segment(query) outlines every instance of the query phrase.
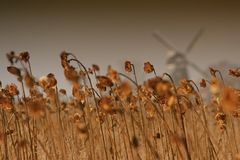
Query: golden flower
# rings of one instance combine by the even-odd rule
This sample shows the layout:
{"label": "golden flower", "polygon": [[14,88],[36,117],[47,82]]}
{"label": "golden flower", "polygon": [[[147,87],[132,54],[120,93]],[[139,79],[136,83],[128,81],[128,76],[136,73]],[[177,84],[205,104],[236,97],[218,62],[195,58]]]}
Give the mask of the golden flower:
{"label": "golden flower", "polygon": [[28,74],[30,73],[26,73],[26,75],[24,77],[25,85],[29,88],[33,88],[35,84],[34,78],[33,77]]}
{"label": "golden flower", "polygon": [[65,67],[64,70],[64,74],[67,80],[69,80],[73,82],[79,81],[78,80],[79,78],[78,73],[73,66],[67,66],[69,67]]}
{"label": "golden flower", "polygon": [[132,65],[130,61],[125,61],[125,71],[127,72],[131,72],[132,70]]}
{"label": "golden flower", "polygon": [[76,98],[81,101],[84,101],[85,100],[85,96],[84,91],[81,90],[81,88],[80,84],[76,84],[74,85],[73,86],[72,91],[72,95]]}
{"label": "golden flower", "polygon": [[130,87],[128,83],[127,82],[123,82],[121,85],[116,88],[116,93],[122,101],[126,100],[128,97],[132,92]]}
{"label": "golden flower", "polygon": [[169,107],[171,107],[175,104],[176,100],[176,96],[172,95],[167,98],[167,103],[165,104]]}
{"label": "golden flower", "polygon": [[221,95],[220,99],[220,103],[223,108],[223,110],[227,112],[231,112],[235,110],[236,110],[239,105],[239,97],[237,93],[233,88],[229,86],[225,86]]}
{"label": "golden flower", "polygon": [[102,97],[99,101],[99,105],[103,110],[107,112],[111,112],[112,111],[112,107],[114,106],[112,98],[108,96],[104,97]]}
{"label": "golden flower", "polygon": [[210,89],[211,93],[216,94],[220,92],[221,88],[221,84],[218,79],[214,76],[212,76],[211,80]]}
{"label": "golden flower", "polygon": [[180,99],[179,97],[180,110],[181,114],[184,114],[188,109],[192,107],[192,105],[191,101],[187,98],[181,97]]}
{"label": "golden flower", "polygon": [[69,53],[68,53],[64,51],[60,54],[61,60],[61,64],[63,68],[68,67],[69,67],[68,58]]}
{"label": "golden flower", "polygon": [[193,87],[188,80],[183,79],[183,80],[180,81],[180,85],[177,90],[180,94],[186,94],[193,93],[194,89]]}
{"label": "golden flower", "polygon": [[119,76],[117,71],[115,70],[110,66],[108,66],[107,77],[109,78],[114,82],[116,82],[120,80]]}
{"label": "golden flower", "polygon": [[107,87],[112,87],[113,85],[113,83],[110,78],[109,78],[105,76],[97,76],[96,78],[100,85]]}
{"label": "golden flower", "polygon": [[57,83],[57,80],[56,80],[54,75],[51,73],[50,73],[46,76],[42,76],[39,80],[39,84],[42,88],[47,89],[54,87]]}
{"label": "golden flower", "polygon": [[154,67],[153,66],[150,62],[146,62],[145,64],[144,62],[144,70],[146,73],[150,73],[154,71]]}
{"label": "golden flower", "polygon": [[163,80],[159,82],[156,84],[155,90],[157,94],[161,96],[162,95],[166,94],[166,93],[171,91],[172,86],[170,82],[165,80]]}
{"label": "golden flower", "polygon": [[9,95],[15,96],[13,95],[18,95],[19,93],[19,92],[16,85],[12,83],[7,85],[6,85],[5,89],[11,94]]}
{"label": "golden flower", "polygon": [[42,94],[37,90],[32,88],[30,89],[29,90],[30,96],[33,97],[42,97]]}
{"label": "golden flower", "polygon": [[145,88],[149,90],[150,89],[151,90],[155,90],[158,83],[162,81],[162,78],[157,76],[152,78],[151,78],[144,82],[144,84]]}
{"label": "golden flower", "polygon": [[44,87],[44,89],[48,87],[48,80],[47,76],[43,76],[39,78],[39,84],[43,89]]}

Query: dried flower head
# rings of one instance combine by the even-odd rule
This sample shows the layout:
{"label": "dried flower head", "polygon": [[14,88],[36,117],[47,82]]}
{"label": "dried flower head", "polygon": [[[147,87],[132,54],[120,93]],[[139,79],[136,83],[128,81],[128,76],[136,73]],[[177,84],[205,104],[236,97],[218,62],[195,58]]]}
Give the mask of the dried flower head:
{"label": "dried flower head", "polygon": [[239,105],[239,96],[236,90],[229,86],[225,86],[221,95],[220,99],[220,103],[223,108],[224,111],[227,112],[232,112],[236,110]]}
{"label": "dried flower head", "polygon": [[5,89],[9,92],[10,95],[15,96],[13,95],[18,95],[19,93],[19,92],[16,85],[13,83],[6,85]]}
{"label": "dried flower head", "polygon": [[229,75],[236,77],[240,77],[240,69],[239,71],[240,68],[236,68],[232,69],[229,69]]}
{"label": "dried flower head", "polygon": [[130,61],[125,61],[125,71],[127,72],[131,72],[132,70],[132,65]]}
{"label": "dried flower head", "polygon": [[112,87],[113,85],[113,83],[110,78],[109,78],[105,76],[97,76],[96,78],[99,84],[105,87]]}
{"label": "dried flower head", "polygon": [[169,81],[165,80],[161,80],[161,81],[157,83],[155,89],[156,93],[160,96],[166,95],[167,93],[171,92],[172,86],[172,85]]}
{"label": "dried flower head", "polygon": [[56,81],[54,74],[50,73],[46,76],[42,76],[39,80],[39,84],[42,88],[47,89],[54,87],[57,83],[57,79]]}
{"label": "dried flower head", "polygon": [[112,97],[106,96],[108,97],[102,97],[99,101],[99,106],[106,112],[111,112],[114,105]]}
{"label": "dried flower head", "polygon": [[150,73],[154,71],[154,67],[153,66],[150,62],[146,62],[145,64],[144,62],[144,70],[146,73]]}
{"label": "dried flower head", "polygon": [[98,65],[94,64],[92,66],[92,70],[95,71],[99,71],[100,69]]}
{"label": "dried flower head", "polygon": [[65,67],[64,70],[64,74],[67,80],[74,82],[77,82],[79,78],[78,72],[77,72],[73,66],[67,66],[69,67]]}
{"label": "dried flower head", "polygon": [[118,72],[115,70],[110,66],[108,66],[107,77],[109,78],[114,82],[118,82],[120,79]]}
{"label": "dried flower head", "polygon": [[28,62],[30,58],[30,57],[29,53],[25,51],[26,52],[21,52],[19,55],[19,59],[25,62]]}
{"label": "dried flower head", "polygon": [[206,87],[206,83],[205,79],[201,79],[200,82],[199,82],[201,87],[204,88]]}
{"label": "dried flower head", "polygon": [[82,86],[80,84],[76,84],[72,86],[72,95],[78,100],[82,102],[86,101],[85,100],[85,95],[83,89],[82,91]]}
{"label": "dried flower head", "polygon": [[24,79],[25,85],[29,88],[33,88],[35,84],[35,81],[33,77],[27,72],[25,76],[24,75]]}
{"label": "dried flower head", "polygon": [[146,89],[151,90],[156,90],[156,87],[158,84],[159,83],[162,81],[162,78],[157,76],[152,78],[151,78],[144,82],[144,85]]}
{"label": "dried flower head", "polygon": [[180,81],[180,85],[177,90],[178,90],[178,93],[183,94],[183,95],[193,93],[194,89],[195,88],[191,85],[190,81],[189,81],[185,79],[184,79]]}
{"label": "dried flower head", "polygon": [[119,96],[120,100],[124,101],[125,100],[127,99],[132,92],[130,87],[128,83],[127,82],[123,82],[121,85],[116,88],[116,90],[115,90],[117,95]]}
{"label": "dried flower head", "polygon": [[65,51],[64,51],[60,54],[61,60],[61,64],[63,68],[68,67],[69,67],[68,58],[69,53],[68,53]]}
{"label": "dried flower head", "polygon": [[212,94],[216,94],[220,92],[221,88],[221,84],[218,79],[214,76],[212,76],[210,86],[210,90]]}

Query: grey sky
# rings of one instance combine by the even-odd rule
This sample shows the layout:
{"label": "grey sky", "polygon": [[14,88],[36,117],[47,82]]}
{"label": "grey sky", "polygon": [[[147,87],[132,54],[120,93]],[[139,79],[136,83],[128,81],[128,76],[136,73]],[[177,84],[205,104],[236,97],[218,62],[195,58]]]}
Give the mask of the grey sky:
{"label": "grey sky", "polygon": [[[36,77],[52,72],[56,74],[59,80],[60,86],[65,87],[65,82],[60,64],[59,55],[61,51],[65,50],[76,54],[81,61],[88,66],[95,63],[100,65],[104,74],[108,65],[112,65],[114,68],[121,69],[125,60],[129,60],[137,64],[139,77],[142,77],[142,66],[145,61],[149,61],[154,64],[158,73],[165,72],[165,56],[166,48],[152,37],[152,31],[157,30],[169,41],[181,50],[184,50],[197,30],[201,27],[206,28],[205,32],[192,51],[188,58],[205,70],[211,64],[224,60],[232,63],[239,64],[240,38],[240,24],[239,20],[240,10],[240,6],[237,1],[227,2],[220,1],[204,2],[198,3],[185,1],[180,3],[172,1],[166,2],[157,2],[153,1],[137,3],[118,2],[112,3],[103,1],[93,4],[74,1],[53,1],[50,3],[46,1],[42,1],[34,4],[28,2],[16,3],[3,3],[0,7],[0,78],[4,83],[15,82],[13,77],[6,72],[6,67],[8,64],[4,54],[12,50],[17,52],[24,51],[30,51],[33,71]],[[191,69],[191,76],[195,77],[199,76]]]}

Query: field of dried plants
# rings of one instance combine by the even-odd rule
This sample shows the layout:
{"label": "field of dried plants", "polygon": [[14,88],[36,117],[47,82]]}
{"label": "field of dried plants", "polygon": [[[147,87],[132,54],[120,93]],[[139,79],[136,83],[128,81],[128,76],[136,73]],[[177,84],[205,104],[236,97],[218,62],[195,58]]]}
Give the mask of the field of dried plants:
{"label": "field of dried plants", "polygon": [[[220,71],[213,68],[209,68],[209,79],[202,79],[199,83],[191,80],[183,80],[177,85],[168,73],[156,73],[153,65],[149,62],[143,63],[143,70],[135,70],[133,62],[125,61],[125,73],[120,73],[109,66],[106,75],[100,75],[99,66],[94,64],[88,69],[73,53],[62,52],[60,58],[64,76],[71,85],[71,94],[66,93],[69,89],[58,88],[57,80],[53,73],[38,78],[33,75],[30,63],[30,56],[28,52],[15,53],[11,52],[6,55],[10,65],[6,68],[11,75],[18,80],[18,84],[9,83],[0,85],[0,158],[6,160],[93,160],[180,160],[225,160],[240,159],[239,149],[240,139],[239,133],[240,129],[239,121],[240,113],[240,90],[225,83]],[[150,78],[140,83],[135,72],[145,72]],[[240,72],[238,68],[229,69],[229,76],[240,77]],[[203,91],[209,95],[204,97]]]}

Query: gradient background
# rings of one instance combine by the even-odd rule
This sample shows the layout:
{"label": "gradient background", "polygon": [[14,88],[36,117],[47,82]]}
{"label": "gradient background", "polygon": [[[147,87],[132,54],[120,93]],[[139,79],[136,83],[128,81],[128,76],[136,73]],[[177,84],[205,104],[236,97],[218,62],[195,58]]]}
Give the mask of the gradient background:
{"label": "gradient background", "polygon": [[[60,52],[64,50],[74,53],[82,62],[88,66],[94,63],[100,64],[103,74],[106,69],[110,63],[116,69],[123,70],[124,60],[129,60],[136,64],[138,70],[138,77],[143,78],[143,63],[149,61],[154,65],[158,73],[165,72],[166,48],[159,43],[152,35],[153,31],[158,30],[163,36],[180,50],[184,50],[200,27],[204,27],[206,31],[197,43],[188,58],[197,64],[203,69],[207,69],[208,66],[215,64],[221,61],[239,65],[240,52],[240,3],[236,1],[185,1],[163,1],[127,2],[129,1],[113,2],[104,1],[98,2],[81,2],[68,0],[64,1],[41,1],[1,2],[0,7],[0,79],[4,84],[10,82],[15,82],[15,77],[7,73],[6,68],[9,65],[4,54],[12,50],[17,52],[24,51],[29,51],[31,54],[31,60],[33,72],[37,77],[48,74],[49,72],[56,73],[60,87],[65,87],[66,83],[62,73],[59,56]],[[190,69],[192,79],[197,79],[199,75]]]}

